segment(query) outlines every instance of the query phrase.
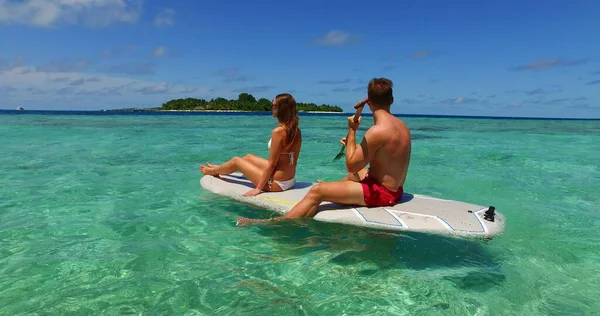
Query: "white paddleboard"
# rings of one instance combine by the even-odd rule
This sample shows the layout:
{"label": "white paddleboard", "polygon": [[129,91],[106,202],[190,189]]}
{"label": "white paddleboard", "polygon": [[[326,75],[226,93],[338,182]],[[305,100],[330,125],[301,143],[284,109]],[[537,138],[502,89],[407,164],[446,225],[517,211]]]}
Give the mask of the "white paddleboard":
{"label": "white paddleboard", "polygon": [[[458,201],[441,199],[405,192],[401,202],[391,207],[366,207],[341,205],[328,202],[321,203],[315,216],[315,220],[361,226],[384,230],[403,231],[413,231],[470,237],[478,237],[491,238],[503,233],[505,225],[505,217],[492,207],[472,204]],[[234,173],[230,175],[222,175],[218,178],[213,176],[203,176],[200,181],[201,186],[205,189],[222,196],[226,196],[241,202],[245,202],[272,210],[282,214],[286,213],[305,196],[315,183],[303,182],[297,182],[293,188],[283,192],[265,192],[253,197],[244,197],[243,194],[256,187],[240,173]]]}

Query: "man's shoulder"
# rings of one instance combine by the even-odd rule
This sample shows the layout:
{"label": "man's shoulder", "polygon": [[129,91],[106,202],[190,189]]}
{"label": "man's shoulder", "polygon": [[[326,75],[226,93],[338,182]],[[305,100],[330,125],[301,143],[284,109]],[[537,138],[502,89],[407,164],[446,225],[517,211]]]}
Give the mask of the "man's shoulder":
{"label": "man's shoulder", "polygon": [[390,124],[391,124],[397,127],[404,128],[408,129],[408,127],[404,121],[400,118],[393,115],[392,115],[390,119]]}
{"label": "man's shoulder", "polygon": [[384,143],[389,133],[386,132],[388,129],[385,124],[376,124],[370,127],[369,127],[365,133],[365,137],[368,137],[371,142],[375,145],[377,143]]}
{"label": "man's shoulder", "polygon": [[385,129],[387,124],[379,123],[377,124],[375,124],[368,128],[366,132],[372,134],[377,134],[383,132]]}
{"label": "man's shoulder", "polygon": [[405,123],[400,119],[396,117],[392,116],[393,117],[386,118],[386,120],[383,120],[377,123],[370,127],[373,131],[382,132],[390,131],[389,130],[390,128],[394,128],[400,125],[405,125]]}
{"label": "man's shoulder", "polygon": [[406,124],[405,123],[401,118],[390,113],[390,118],[393,122],[402,124]]}

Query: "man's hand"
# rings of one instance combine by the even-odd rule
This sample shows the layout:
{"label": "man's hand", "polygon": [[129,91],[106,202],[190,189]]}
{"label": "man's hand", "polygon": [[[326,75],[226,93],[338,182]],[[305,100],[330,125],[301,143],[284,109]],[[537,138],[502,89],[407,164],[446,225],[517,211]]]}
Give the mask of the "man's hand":
{"label": "man's hand", "polygon": [[254,189],[249,191],[244,194],[243,196],[250,197],[255,196],[261,193],[261,190],[257,188]]}
{"label": "man's hand", "polygon": [[348,128],[356,131],[358,128],[360,124],[361,117],[360,115],[355,123],[355,115],[348,117]]}
{"label": "man's hand", "polygon": [[[349,129],[356,130],[357,130],[360,124],[360,121],[361,117],[359,114],[358,118],[354,118],[356,114],[348,118],[348,123]],[[358,113],[363,109],[359,110],[357,109],[364,107],[367,103],[369,98],[365,98],[356,104],[354,107],[357,110],[357,114]]]}
{"label": "man's hand", "polygon": [[354,109],[358,109],[358,108],[366,105],[368,101],[368,98],[365,98],[354,106]]}
{"label": "man's hand", "polygon": [[347,142],[347,138],[345,137],[341,139],[340,142],[343,146],[346,146]]}

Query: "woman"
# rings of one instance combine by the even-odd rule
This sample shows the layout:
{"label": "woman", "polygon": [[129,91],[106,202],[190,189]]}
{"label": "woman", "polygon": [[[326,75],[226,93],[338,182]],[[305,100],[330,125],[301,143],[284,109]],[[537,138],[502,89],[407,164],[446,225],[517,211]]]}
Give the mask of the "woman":
{"label": "woman", "polygon": [[200,166],[200,170],[203,174],[217,176],[223,174],[230,174],[237,171],[241,173],[257,187],[243,195],[246,196],[254,196],[259,194],[263,191],[276,192],[283,191],[293,187],[296,182],[295,175],[297,162],[302,143],[301,131],[298,127],[299,121],[296,101],[291,94],[284,93],[276,96],[272,103],[272,113],[278,120],[278,125],[272,132],[271,139],[268,144],[269,150],[268,160],[248,153],[244,158],[236,157],[221,165],[213,165],[207,162],[206,166]]}

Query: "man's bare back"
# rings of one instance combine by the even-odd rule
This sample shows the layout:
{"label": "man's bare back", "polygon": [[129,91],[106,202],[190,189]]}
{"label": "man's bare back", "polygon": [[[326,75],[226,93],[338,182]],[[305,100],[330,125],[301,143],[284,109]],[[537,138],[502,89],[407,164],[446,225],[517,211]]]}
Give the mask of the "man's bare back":
{"label": "man's bare back", "polygon": [[375,125],[370,128],[365,135],[365,138],[370,136],[378,143],[378,148],[375,152],[368,171],[368,176],[375,180],[389,190],[394,192],[404,185],[406,178],[410,160],[411,148],[411,138],[409,129],[403,121],[388,112],[381,111],[374,114]]}

